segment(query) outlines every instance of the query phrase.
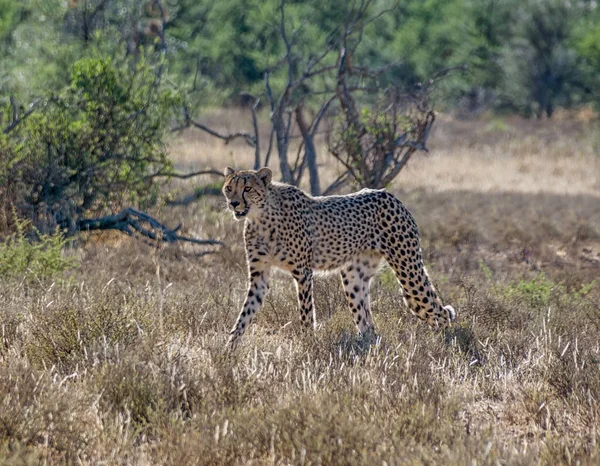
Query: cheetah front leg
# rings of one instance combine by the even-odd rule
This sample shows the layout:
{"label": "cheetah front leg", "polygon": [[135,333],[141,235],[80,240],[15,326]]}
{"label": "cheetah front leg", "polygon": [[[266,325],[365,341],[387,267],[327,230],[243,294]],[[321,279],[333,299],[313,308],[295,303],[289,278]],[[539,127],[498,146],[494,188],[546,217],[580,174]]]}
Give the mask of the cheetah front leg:
{"label": "cheetah front leg", "polygon": [[250,267],[249,276],[250,283],[246,299],[236,322],[230,333],[230,337],[228,342],[228,346],[234,348],[238,344],[241,337],[250,324],[254,316],[260,308],[268,291],[268,284],[270,272],[270,267],[262,264],[260,266],[253,262]]}
{"label": "cheetah front leg", "polygon": [[316,320],[313,297],[313,271],[307,268],[302,270],[294,270],[292,274],[296,282],[301,321],[305,327],[314,329],[316,325]]}

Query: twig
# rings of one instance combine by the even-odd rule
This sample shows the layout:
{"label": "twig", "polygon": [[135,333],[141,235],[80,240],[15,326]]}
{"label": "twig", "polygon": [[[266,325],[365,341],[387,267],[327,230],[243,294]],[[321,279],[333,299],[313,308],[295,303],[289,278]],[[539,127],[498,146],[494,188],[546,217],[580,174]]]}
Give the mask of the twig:
{"label": "twig", "polygon": [[252,134],[245,132],[238,132],[230,134],[223,134],[203,124],[192,119],[186,106],[183,107],[186,126],[175,129],[174,131],[176,131],[184,129],[191,124],[193,126],[204,131],[213,136],[223,140],[228,144],[233,140],[239,138],[244,138],[245,141],[249,146],[254,147],[256,146],[256,142],[255,138]]}
{"label": "twig", "polygon": [[232,141],[238,138],[244,138],[245,142],[251,147],[255,147],[256,143],[255,144],[254,137],[250,133],[242,132],[238,132],[230,134],[222,134],[199,122],[190,119],[189,122],[195,127],[204,131],[213,136],[223,140],[228,144]]}
{"label": "twig", "polygon": [[350,171],[346,171],[340,175],[323,193],[323,196],[326,196],[336,192],[339,188],[341,188],[348,180],[349,175],[350,177]]}

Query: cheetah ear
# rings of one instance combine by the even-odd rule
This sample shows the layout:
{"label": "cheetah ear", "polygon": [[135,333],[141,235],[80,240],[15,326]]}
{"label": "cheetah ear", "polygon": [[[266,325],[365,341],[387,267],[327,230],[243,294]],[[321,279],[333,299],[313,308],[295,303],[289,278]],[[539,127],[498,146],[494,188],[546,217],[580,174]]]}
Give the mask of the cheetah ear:
{"label": "cheetah ear", "polygon": [[235,173],[235,171],[234,169],[230,167],[226,167],[225,171],[224,169],[224,174],[226,177]]}
{"label": "cheetah ear", "polygon": [[272,177],[272,173],[271,169],[267,167],[263,167],[257,171],[257,175],[263,182],[265,186],[267,186],[271,183]]}

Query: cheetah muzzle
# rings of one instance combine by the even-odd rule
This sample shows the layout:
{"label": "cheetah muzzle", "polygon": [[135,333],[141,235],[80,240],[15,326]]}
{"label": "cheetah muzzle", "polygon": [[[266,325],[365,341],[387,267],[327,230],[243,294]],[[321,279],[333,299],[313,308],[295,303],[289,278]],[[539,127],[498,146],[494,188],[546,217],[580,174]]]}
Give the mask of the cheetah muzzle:
{"label": "cheetah muzzle", "polygon": [[370,283],[384,259],[390,265],[400,282],[405,303],[415,315],[437,329],[446,328],[457,314],[451,306],[443,305],[424,267],[417,226],[411,214],[397,198],[385,190],[364,189],[350,195],[313,197],[296,187],[272,181],[272,171],[268,168],[238,171],[228,167],[225,171],[224,195],[236,219],[245,219],[244,237],[249,277],[248,292],[240,314],[230,334],[229,345],[236,345],[260,308],[268,291],[270,273],[273,266],[290,272],[296,282],[301,321],[305,327],[314,328],[316,323],[313,299],[313,271],[339,271],[345,291],[347,303],[359,332],[366,333],[373,329],[369,292]]}

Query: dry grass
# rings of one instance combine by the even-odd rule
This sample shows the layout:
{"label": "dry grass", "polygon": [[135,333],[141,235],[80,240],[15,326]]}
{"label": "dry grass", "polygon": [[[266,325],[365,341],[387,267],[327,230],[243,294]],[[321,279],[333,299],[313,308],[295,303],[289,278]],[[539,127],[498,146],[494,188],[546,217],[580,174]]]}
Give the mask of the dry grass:
{"label": "dry grass", "polygon": [[[393,274],[384,269],[373,284],[373,303],[381,341],[371,344],[356,337],[337,276],[319,278],[315,287],[319,327],[313,336],[301,332],[291,279],[276,274],[270,295],[239,351],[227,356],[222,349],[245,292],[245,269],[240,224],[230,218],[219,199],[206,198],[191,205],[153,212],[172,225],[183,221],[187,234],[225,239],[231,246],[218,254],[198,258],[192,245],[157,250],[115,234],[91,235],[68,251],[82,266],[55,281],[0,280],[0,464],[440,464],[598,464],[600,460],[600,287],[600,196],[594,139],[585,126],[560,122],[519,129],[519,123],[478,122],[469,124],[443,121],[432,143],[432,156],[418,158],[391,189],[401,196],[420,224],[428,267],[444,298],[458,309],[459,322],[444,335],[433,332],[406,313]],[[253,156],[244,146],[226,147],[189,134],[172,146],[179,166],[244,166]],[[325,165],[322,173],[334,175],[336,167]],[[178,183],[183,193],[194,184]]]}
{"label": "dry grass", "polygon": [[[547,192],[559,194],[583,194],[600,195],[600,138],[597,131],[597,122],[588,123],[569,120],[544,122],[525,120],[516,117],[464,122],[440,115],[429,142],[430,154],[417,154],[391,187],[409,190],[422,188],[432,191],[465,190],[481,192],[495,191],[532,193]],[[223,169],[226,165],[242,168],[252,167],[254,157],[253,149],[238,141],[227,145],[201,132],[193,130],[185,133],[172,144],[172,153],[177,167],[183,170],[209,167]],[[207,115],[203,120],[214,122],[213,127],[223,132],[247,131],[251,128],[248,114],[234,110],[221,110]],[[321,139],[318,149],[322,157],[321,174],[323,187],[336,178],[343,168],[327,155],[325,142]],[[268,127],[265,123],[261,128],[263,154],[267,147]],[[292,160],[296,157],[297,147],[295,142],[289,152]],[[272,153],[272,166],[277,169],[276,154]]]}

